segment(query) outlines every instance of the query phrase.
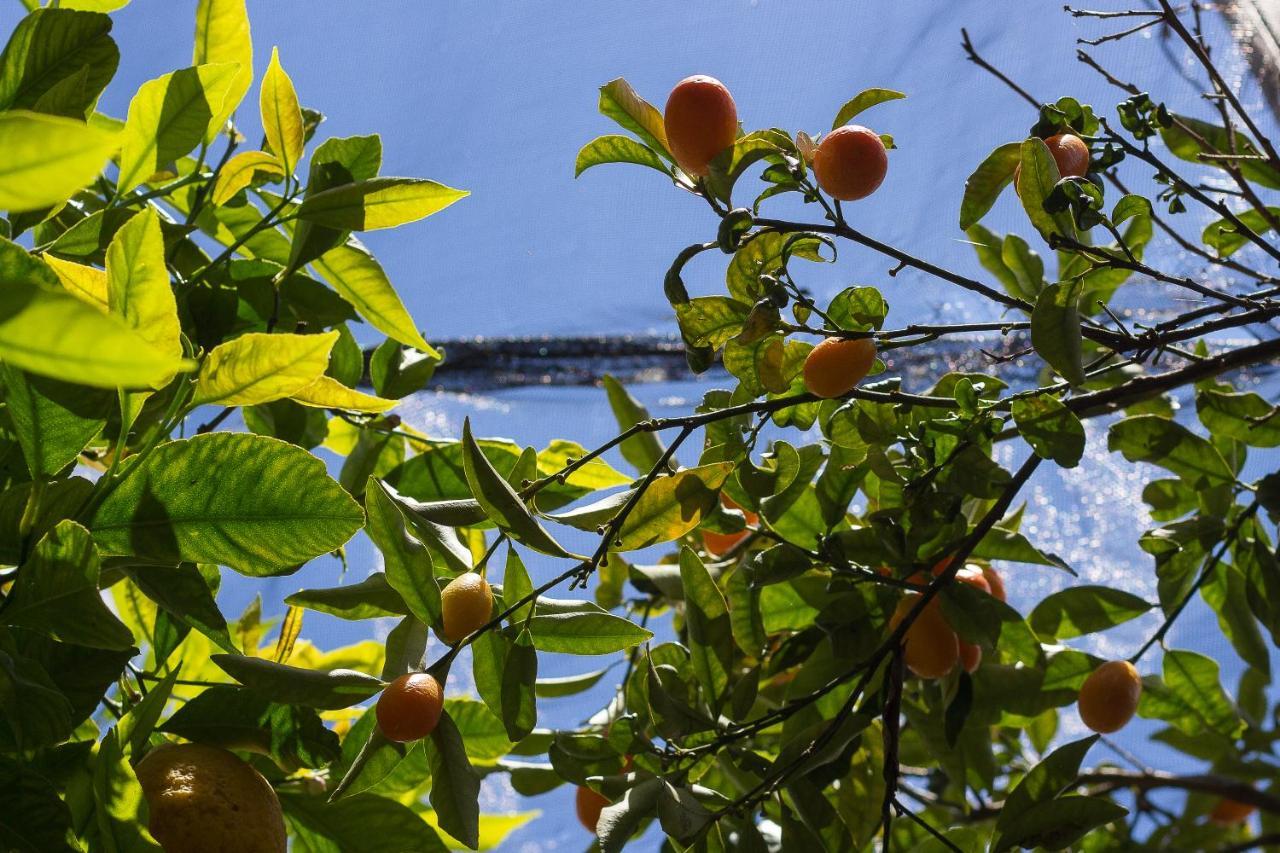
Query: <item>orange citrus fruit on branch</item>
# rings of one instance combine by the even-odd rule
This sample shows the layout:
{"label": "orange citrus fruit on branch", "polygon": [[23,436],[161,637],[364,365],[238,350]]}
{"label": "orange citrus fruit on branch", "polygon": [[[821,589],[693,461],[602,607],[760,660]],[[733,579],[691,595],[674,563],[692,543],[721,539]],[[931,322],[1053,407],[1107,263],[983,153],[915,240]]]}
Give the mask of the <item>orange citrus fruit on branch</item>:
{"label": "orange citrus fruit on branch", "polygon": [[833,198],[843,201],[852,201],[867,197],[879,187],[887,171],[888,161],[884,144],[876,133],[862,126],[848,125],[834,130],[822,139],[813,157],[813,170],[820,187]]}
{"label": "orange citrus fruit on branch", "polygon": [[167,853],[218,853],[233,850],[243,853],[286,853],[287,836],[280,804],[273,787],[257,770],[227,750],[195,743],[163,745],[150,750],[137,765],[136,773],[148,806],[148,828]]}
{"label": "orange citrus fruit on branch", "polygon": [[[714,531],[702,531],[701,535],[707,552],[713,556],[718,557],[727,553],[750,535],[749,529],[730,533],[722,533]],[[757,514],[741,507],[727,495],[722,492],[720,498],[722,505],[729,510],[742,510],[747,526],[755,526],[760,519]]]}
{"label": "orange citrus fruit on branch", "polygon": [[576,810],[578,818],[584,827],[593,833],[597,833],[597,827],[602,810],[611,802],[601,794],[593,789],[586,786],[578,786],[576,793]]}
{"label": "orange citrus fruit on branch", "polygon": [[824,398],[838,397],[848,393],[867,375],[875,361],[876,349],[872,340],[868,338],[851,339],[827,338],[810,351],[803,365],[803,376],[806,389],[816,396]]}
{"label": "orange citrus fruit on branch", "polygon": [[409,673],[399,677],[385,688],[378,700],[375,711],[379,730],[390,740],[397,742],[412,742],[427,736],[436,728],[443,710],[443,690],[436,678],[426,673]]}
{"label": "orange citrus fruit on branch", "polygon": [[1249,818],[1257,808],[1255,806],[1227,798],[1219,799],[1209,814],[1210,822],[1222,826],[1229,826],[1241,823]]}
{"label": "orange citrus fruit on branch", "polygon": [[[1062,178],[1073,177],[1083,177],[1088,171],[1090,156],[1087,144],[1078,136],[1068,133],[1053,135],[1044,140]],[[1015,190],[1019,192],[1020,164],[1015,168],[1014,177]]]}
{"label": "orange citrus fruit on branch", "polygon": [[[959,659],[959,643],[957,635],[947,622],[936,598],[929,602],[907,630],[904,639],[904,659],[907,666],[918,677],[929,679],[941,678],[952,670]],[[914,592],[902,598],[890,621],[890,629],[894,630],[914,607],[920,596]]]}
{"label": "orange citrus fruit on branch", "polygon": [[669,148],[680,168],[692,176],[701,177],[708,173],[710,161],[735,142],[738,129],[736,106],[727,88],[717,79],[703,75],[695,75],[680,81],[670,93],[664,112],[664,124]]}
{"label": "orange citrus fruit on branch", "polygon": [[1090,674],[1081,687],[1078,699],[1078,711],[1083,722],[1093,731],[1103,734],[1113,733],[1124,727],[1135,714],[1142,691],[1141,679],[1134,666],[1127,661],[1109,661],[1100,666]]}
{"label": "orange citrus fruit on branch", "polygon": [[494,596],[489,583],[476,572],[466,572],[451,580],[441,592],[441,603],[443,627],[442,635],[450,643],[456,643],[491,621]]}

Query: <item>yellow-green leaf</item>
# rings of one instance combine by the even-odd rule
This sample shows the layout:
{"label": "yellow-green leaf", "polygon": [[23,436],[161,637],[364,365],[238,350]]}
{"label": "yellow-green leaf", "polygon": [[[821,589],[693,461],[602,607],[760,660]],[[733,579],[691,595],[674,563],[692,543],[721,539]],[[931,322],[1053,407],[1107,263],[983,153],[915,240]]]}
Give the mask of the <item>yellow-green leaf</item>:
{"label": "yellow-green leaf", "polygon": [[420,333],[381,266],[362,244],[350,239],[346,244],[333,248],[311,264],[319,275],[356,308],[360,315],[378,330],[397,341],[439,358],[440,354],[430,346]]}
{"label": "yellow-green leaf", "polygon": [[0,289],[0,359],[28,371],[74,383],[104,388],[152,386],[186,366],[180,359],[160,352],[117,318],[104,313],[69,294],[45,290],[29,282],[5,281]]}
{"label": "yellow-green leaf", "polygon": [[599,108],[601,112],[638,136],[648,145],[671,159],[663,116],[659,110],[639,96],[625,79],[618,78],[600,87]]}
{"label": "yellow-green leaf", "polygon": [[62,202],[94,179],[119,145],[118,136],[72,119],[18,110],[0,113],[0,209],[14,211],[34,210]]}
{"label": "yellow-green leaf", "polygon": [[387,411],[397,405],[397,401],[366,394],[348,387],[329,376],[323,375],[293,394],[290,398],[303,405],[317,408],[336,409],[372,413],[381,413]]}
{"label": "yellow-green leaf", "polygon": [[211,141],[242,101],[253,81],[253,57],[249,18],[247,14],[245,0],[199,0],[196,12],[196,25],[193,58],[194,65],[228,62],[238,63],[239,67],[229,85],[221,108],[210,123],[207,139]]}
{"label": "yellow-green leaf", "polygon": [[307,197],[298,208],[296,215],[301,219],[344,230],[365,231],[393,227],[427,217],[470,195],[468,191],[456,189],[425,179],[383,177],[341,185]]}
{"label": "yellow-green leaf", "polygon": [[159,352],[177,361],[182,355],[181,328],[176,304],[165,261],[165,246],[155,210],[149,207],[131,219],[117,231],[106,251],[106,266],[108,285],[108,304],[111,312],[122,319]]}
{"label": "yellow-green leaf", "polygon": [[304,126],[298,98],[291,79],[280,64],[278,48],[273,48],[271,60],[261,84],[260,95],[261,120],[270,150],[280,158],[285,174],[290,175],[296,168],[304,150]]}
{"label": "yellow-green leaf", "polygon": [[130,103],[122,139],[118,185],[118,191],[124,193],[145,182],[188,153],[203,140],[212,122],[221,110],[228,88],[240,68],[237,63],[216,63],[182,69],[143,83]]}
{"label": "yellow-green leaf", "polygon": [[201,367],[193,400],[195,404],[216,403],[231,406],[255,405],[292,396],[319,378],[327,367],[330,352],[340,335],[337,331],[314,335],[250,333],[219,345],[210,352]]}
{"label": "yellow-green leaf", "polygon": [[696,528],[705,514],[712,511],[717,504],[720,487],[733,469],[733,462],[721,462],[679,471],[673,475],[657,478],[644,493],[622,526],[616,550],[624,551],[633,550],[676,539]]}
{"label": "yellow-green leaf", "polygon": [[260,151],[245,151],[233,157],[222,167],[211,196],[212,202],[216,205],[223,205],[234,197],[238,192],[251,184],[256,174],[263,173],[283,177],[284,173],[283,167],[278,158],[271,153]]}
{"label": "yellow-green leaf", "polygon": [[64,260],[52,255],[44,255],[43,260],[54,272],[65,289],[73,295],[105,312],[109,310],[107,274],[105,270]]}

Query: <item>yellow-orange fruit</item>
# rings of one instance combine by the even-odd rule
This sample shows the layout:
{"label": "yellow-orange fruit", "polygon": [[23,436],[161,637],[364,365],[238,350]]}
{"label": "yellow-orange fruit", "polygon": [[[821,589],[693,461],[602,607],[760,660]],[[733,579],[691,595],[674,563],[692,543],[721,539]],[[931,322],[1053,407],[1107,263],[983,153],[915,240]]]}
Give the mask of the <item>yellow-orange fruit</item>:
{"label": "yellow-orange fruit", "polygon": [[703,75],[695,75],[680,81],[670,93],[664,112],[664,124],[669,148],[681,169],[695,177],[706,176],[711,160],[734,143],[737,135],[738,123],[735,103],[727,88],[717,79]]}
{"label": "yellow-orange fruit", "polygon": [[834,198],[844,201],[852,201],[867,197],[881,185],[887,171],[888,162],[885,147],[878,135],[867,128],[856,125],[847,125],[837,129],[822,138],[813,159],[813,170],[820,187]]}
{"label": "yellow-orange fruit", "polygon": [[221,853],[232,850],[248,853],[286,853],[287,836],[279,800],[269,782],[251,766],[227,750],[200,744],[188,743],[159,746],[149,751],[137,765],[136,773],[148,806],[148,829],[167,853]]}
{"label": "yellow-orange fruit", "polygon": [[1127,661],[1110,661],[1101,665],[1090,674],[1081,687],[1078,699],[1078,711],[1082,720],[1091,730],[1103,734],[1113,733],[1124,727],[1135,714],[1142,691],[1141,679],[1133,665]]}
{"label": "yellow-orange fruit", "polygon": [[586,829],[593,833],[597,833],[597,827],[602,810],[610,804],[609,800],[595,790],[585,786],[578,786],[576,793],[576,811],[579,820]]}
{"label": "yellow-orange fruit", "polygon": [[[1079,137],[1069,132],[1052,136],[1044,140],[1056,164],[1061,177],[1082,177],[1087,174],[1090,158],[1088,145]],[[1014,177],[1015,190],[1020,192],[1020,164],[1015,168]]]}
{"label": "yellow-orange fruit", "polygon": [[[706,549],[709,554],[716,557],[722,556],[730,551],[739,543],[750,535],[749,529],[730,533],[722,533],[714,531],[702,531],[701,535]],[[720,498],[722,505],[729,509],[742,511],[747,525],[751,527],[756,525],[759,519],[757,514],[741,507],[726,494],[722,492]]]}
{"label": "yellow-orange fruit", "polygon": [[991,594],[991,589],[987,580],[981,570],[975,566],[967,565],[958,571],[955,577],[955,580],[973,587],[987,594]]}
{"label": "yellow-orange fruit", "polygon": [[988,584],[990,593],[996,598],[1002,602],[1007,602],[1005,586],[1002,578],[995,569],[989,566],[982,566],[981,571]]}
{"label": "yellow-orange fruit", "polygon": [[[930,679],[943,677],[951,671],[959,660],[959,642],[956,634],[947,623],[936,598],[929,602],[907,630],[904,641],[904,657],[907,667],[918,677]],[[919,600],[919,594],[910,593],[900,602],[890,621],[890,630],[897,627]]]}
{"label": "yellow-orange fruit", "polygon": [[492,589],[485,579],[475,572],[466,572],[453,579],[441,592],[441,605],[443,626],[442,634],[449,643],[456,643],[488,623],[492,618],[493,596]]}
{"label": "yellow-orange fruit", "polygon": [[1256,809],[1255,806],[1227,798],[1219,799],[1209,814],[1209,819],[1212,823],[1223,826],[1235,825],[1248,819]]}
{"label": "yellow-orange fruit", "polygon": [[849,392],[867,375],[874,363],[876,352],[875,344],[868,338],[852,339],[827,338],[816,346],[807,356],[803,366],[804,383],[808,391],[818,397],[827,398],[839,397]]}
{"label": "yellow-orange fruit", "polygon": [[384,689],[376,705],[375,713],[379,728],[388,739],[398,742],[408,742],[418,740],[429,735],[436,727],[443,711],[443,689],[439,682],[431,675],[424,673],[409,673],[399,677]]}

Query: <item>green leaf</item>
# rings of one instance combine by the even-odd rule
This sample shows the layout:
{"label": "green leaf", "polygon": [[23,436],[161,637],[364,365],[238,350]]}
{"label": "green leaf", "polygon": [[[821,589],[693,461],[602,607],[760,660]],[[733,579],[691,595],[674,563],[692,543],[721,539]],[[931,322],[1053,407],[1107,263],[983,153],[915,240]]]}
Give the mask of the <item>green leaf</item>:
{"label": "green leaf", "polygon": [[199,0],[196,11],[196,24],[192,64],[197,65],[220,63],[234,63],[239,66],[228,85],[220,110],[216,111],[209,125],[208,142],[213,139],[242,101],[253,81],[253,49],[245,0]]}
{"label": "green leaf", "polygon": [[262,125],[269,149],[280,159],[285,175],[292,175],[297,168],[303,153],[305,142],[304,125],[298,98],[291,79],[281,66],[278,47],[273,47],[270,61],[260,86],[260,112]]}
{"label": "green leaf", "polygon": [[1178,701],[1188,708],[1201,726],[1232,739],[1237,738],[1245,726],[1237,710],[1221,685],[1218,662],[1204,655],[1186,650],[1171,650],[1165,653],[1163,661],[1163,683]]}
{"label": "green leaf", "polygon": [[[313,195],[332,188],[375,177],[381,167],[382,157],[381,138],[375,135],[330,139],[321,144],[311,156],[306,191],[306,195]],[[294,269],[312,261],[348,239],[350,231],[322,226],[300,219],[294,228],[288,267]]]}
{"label": "green leaf", "polygon": [[631,163],[651,167],[671,177],[671,172],[654,151],[642,144],[628,137],[619,135],[607,135],[599,137],[583,146],[577,156],[575,164],[575,178],[591,167],[606,163]]}
{"label": "green leaf", "polygon": [[[750,305],[728,297],[713,296],[695,298],[676,306],[676,315],[681,331],[686,339],[696,346],[709,346],[716,350],[740,332],[751,310]],[[621,388],[614,380],[614,387]]]}
{"label": "green leaf", "polygon": [[1141,598],[1130,593],[1103,586],[1084,585],[1061,590],[1046,597],[1033,610],[1028,620],[1033,630],[1045,640],[1071,638],[1108,629],[1146,613],[1153,605]]}
{"label": "green leaf", "polygon": [[161,853],[161,849],[146,829],[147,808],[142,789],[130,763],[124,756],[117,731],[113,727],[100,743],[92,771],[92,790],[95,803],[93,814],[97,830],[97,848],[113,853]]}
{"label": "green leaf", "polygon": [[1119,451],[1130,462],[1147,462],[1158,465],[1178,475],[1194,488],[1204,488],[1234,482],[1234,474],[1218,450],[1204,438],[1196,435],[1180,424],[1159,415],[1136,415],[1113,424],[1108,437],[1108,449],[1113,452]]}
{"label": "green leaf", "polygon": [[359,583],[329,588],[305,589],[284,598],[286,605],[302,607],[352,621],[406,615],[409,610],[402,597],[388,582],[384,572],[375,572]]}
{"label": "green leaf", "polygon": [[73,836],[71,812],[66,802],[60,797],[57,789],[44,776],[17,762],[6,761],[0,764],[0,790],[5,791],[7,808],[0,815],[0,847],[22,853],[75,853],[76,849],[68,843],[68,838]]}
{"label": "green leaf", "polygon": [[966,230],[980,221],[1011,181],[1021,158],[1022,142],[1010,142],[995,148],[966,180],[961,206],[959,223],[961,230]]}
{"label": "green leaf", "polygon": [[76,120],[15,110],[0,114],[0,149],[6,153],[0,165],[0,209],[16,212],[36,210],[63,202],[94,179],[120,144],[118,134],[94,127]]}
{"label": "green leaf", "polygon": [[537,676],[538,659],[529,630],[522,630],[508,649],[504,663],[501,693],[502,718],[509,740],[517,742],[528,736],[533,730],[537,721],[536,701],[534,688]]}
{"label": "green leaf", "polygon": [[543,678],[536,680],[534,687],[536,696],[540,698],[560,698],[578,694],[595,686],[609,670],[607,668],[577,675]]}
{"label": "green leaf", "polygon": [[[1202,232],[1202,242],[1217,253],[1219,257],[1229,257],[1251,241],[1238,229],[1234,222],[1223,218],[1209,224]],[[1263,235],[1272,230],[1271,222],[1280,216],[1280,207],[1267,207],[1269,216],[1264,216],[1262,212],[1253,209],[1241,211],[1235,214],[1235,219],[1256,234]]]}
{"label": "green leaf", "polygon": [[100,562],[87,530],[69,520],[59,523],[37,543],[30,557],[22,566],[2,616],[5,623],[39,631],[64,642],[111,650],[131,649],[135,643],[130,631],[107,607],[99,591]]}
{"label": "green leaf", "polygon": [[230,638],[227,624],[216,603],[209,582],[197,567],[189,563],[182,563],[176,566],[131,566],[126,571],[142,592],[162,610],[179,623],[199,631],[225,651],[232,652],[237,651]]}
{"label": "green leaf", "polygon": [[671,475],[656,478],[644,492],[622,525],[612,549],[620,551],[629,551],[676,539],[696,528],[705,516],[715,510],[718,505],[719,490],[735,466],[733,462],[721,462],[679,471]]}
{"label": "green leaf", "polygon": [[47,478],[56,474],[73,461],[105,424],[112,401],[110,394],[26,373],[9,364],[0,364],[0,376],[3,380],[5,402],[30,472],[37,478]]}
{"label": "green leaf", "polygon": [[[648,411],[611,375],[605,374],[602,380],[608,399],[610,407],[621,430],[625,430],[650,419]],[[665,449],[654,432],[640,432],[623,441],[619,449],[625,459],[641,473],[648,472],[659,461]]]}
{"label": "green leaf", "polygon": [[[8,631],[0,631],[0,709],[4,714],[4,729],[27,749],[64,742],[72,733],[76,724],[72,703],[50,676],[45,665],[23,654],[16,648]],[[95,709],[101,697],[100,692],[92,698],[92,705]],[[105,691],[109,683],[99,685]]]}
{"label": "green leaf", "polygon": [[533,517],[528,508],[506,480],[497,471],[486,457],[473,436],[468,419],[464,421],[462,442],[464,451],[463,462],[467,482],[488,517],[515,540],[542,553],[558,557],[574,557],[571,553],[562,548]]}
{"label": "green leaf", "polygon": [[383,269],[363,245],[353,239],[327,252],[312,264],[316,271],[376,329],[394,339],[439,359],[439,353],[430,346],[418,330]]}
{"label": "green leaf", "polygon": [[686,622],[693,669],[704,688],[709,705],[715,710],[727,691],[732,670],[734,641],[727,604],[721,591],[698,555],[686,545],[681,549],[679,557],[680,577],[684,592]]}
{"label": "green leaf", "polygon": [[1031,318],[1031,340],[1036,352],[1071,385],[1083,384],[1085,377],[1082,361],[1082,339],[1079,322],[1078,300],[1081,285],[1078,279],[1048,285],[1037,298]]}
{"label": "green leaf", "polygon": [[1259,673],[1267,674],[1271,672],[1270,654],[1257,622],[1249,606],[1247,586],[1248,582],[1241,570],[1233,565],[1219,563],[1210,580],[1201,587],[1201,595],[1217,615],[1219,626],[1239,656]]}
{"label": "green leaf", "polygon": [[106,251],[106,267],[108,283],[107,299],[110,312],[120,318],[154,349],[177,362],[183,354],[181,329],[176,302],[169,278],[163,237],[155,210],[149,207],[125,223],[115,234]]}
{"label": "green leaf", "polygon": [[281,333],[249,333],[221,344],[214,348],[202,362],[192,402],[196,405],[215,403],[226,406],[255,405],[293,396],[323,375],[339,333],[331,332],[309,335]]}
{"label": "green leaf", "polygon": [[1005,851],[1019,846],[1025,849],[1068,850],[1090,832],[1098,827],[1121,820],[1129,811],[1106,797],[1070,795],[1047,802],[1036,803],[1020,813],[1018,818],[1009,822],[1002,833],[995,851]]}
{"label": "green leaf", "polygon": [[850,287],[842,291],[832,299],[827,312],[828,316],[842,329],[860,331],[868,331],[881,328],[888,310],[888,305],[879,291],[873,287]]}
{"label": "green leaf", "polygon": [[113,21],[105,15],[71,10],[65,1],[62,8],[37,9],[17,24],[0,59],[0,110],[33,109],[48,113],[44,105],[54,90],[71,85],[77,90],[75,98],[61,114],[82,118],[114,75],[119,61],[119,51],[110,36]]}
{"label": "green leaf", "polygon": [[480,778],[468,760],[462,736],[449,713],[445,712],[425,745],[431,772],[432,784],[429,801],[435,810],[440,827],[466,846],[476,849],[479,839],[479,801]]}
{"label": "green leaf", "polygon": [[1276,408],[1256,393],[1227,393],[1210,389],[1203,389],[1196,394],[1196,408],[1200,420],[1213,436],[1223,436],[1243,442],[1250,446],[1268,448],[1280,446],[1280,418]]}
{"label": "green leaf", "polygon": [[1021,435],[1041,458],[1049,459],[1066,468],[1077,467],[1083,454],[1085,445],[1085,431],[1078,417],[1056,398],[1050,395],[1038,395],[1033,397],[1014,398],[1011,408],[1012,415]]}
{"label": "green leaf", "polygon": [[657,109],[639,96],[625,79],[618,78],[600,87],[599,108],[600,112],[635,134],[649,147],[672,161],[667,141],[663,116]]}
{"label": "green leaf", "polygon": [[1011,291],[1014,295],[1034,304],[1045,286],[1043,261],[1037,253],[1031,249],[1028,243],[1016,234],[1010,234],[1005,236],[1000,248],[1001,260],[1005,268],[1013,275],[1017,282],[1017,288]]}
{"label": "green leaf", "polygon": [[243,685],[276,702],[332,710],[346,708],[364,701],[382,690],[384,685],[380,679],[362,672],[346,669],[320,671],[290,666],[262,658],[215,653],[210,659],[220,668]]}
{"label": "green leaf", "polygon": [[535,648],[541,651],[583,655],[601,655],[619,652],[645,642],[653,636],[651,632],[619,616],[602,612],[558,613],[534,616],[529,622],[529,628]]}
{"label": "green leaf", "polygon": [[[1234,152],[1238,154],[1260,156],[1258,148],[1248,136],[1238,131],[1234,132],[1232,140],[1224,127],[1181,115],[1172,115],[1173,121],[1170,126],[1161,128],[1161,137],[1171,153],[1184,160],[1203,166],[1225,169],[1228,161],[1216,160],[1201,160],[1198,155],[1202,153],[1227,153]],[[1264,159],[1251,159],[1247,156],[1231,163],[1241,171],[1245,179],[1271,189],[1280,189],[1280,171]],[[1206,149],[1198,140],[1204,140],[1211,149]]]}
{"label": "green leaf", "polygon": [[901,92],[880,88],[869,88],[861,92],[842,106],[838,112],[832,124],[832,131],[846,124],[863,111],[871,107],[884,102],[899,99],[903,99],[907,96]]}
{"label": "green leaf", "polygon": [[468,191],[455,189],[427,179],[383,177],[338,186],[307,197],[297,209],[296,216],[300,219],[344,230],[361,231],[389,228],[428,217],[469,195]]}
{"label": "green leaf", "polygon": [[228,90],[241,68],[235,63],[217,63],[182,69],[143,83],[130,103],[121,140],[120,166],[116,192],[123,194],[148,181],[158,173],[169,172],[171,164],[185,156],[206,138],[222,110]]}
{"label": "green leaf", "polygon": [[273,154],[261,151],[246,151],[234,156],[224,164],[219,172],[217,181],[210,195],[211,202],[215,205],[223,205],[229,202],[242,190],[264,175],[283,179],[283,167],[278,158]]}
{"label": "green leaf", "polygon": [[973,246],[980,264],[999,279],[1004,288],[1011,296],[1027,301],[1034,302],[1038,292],[1027,293],[1024,289],[1022,278],[1007,266],[1003,259],[1004,245],[1008,238],[1003,239],[980,224],[975,224],[966,229],[966,235]]}
{"label": "green leaf", "polygon": [[603,808],[597,828],[601,853],[619,853],[639,828],[642,822],[656,814],[657,799],[662,780],[655,778],[645,779],[626,791],[621,800]]}
{"label": "green leaf", "polygon": [[185,702],[161,727],[161,731],[195,741],[227,748],[267,753],[288,767],[319,767],[338,758],[340,751],[338,736],[326,728],[316,711],[309,708],[273,702],[262,694],[228,685],[210,687]]}
{"label": "green leaf", "polygon": [[766,158],[780,158],[784,152],[794,151],[794,143],[786,132],[776,129],[753,132],[737,138],[734,143],[711,160],[708,173],[704,180],[704,185],[716,197],[729,204],[733,187],[736,182],[750,165]]}
{"label": "green leaf", "polygon": [[1032,223],[1046,240],[1055,235],[1075,238],[1075,232],[1069,212],[1050,214],[1045,210],[1044,203],[1061,178],[1056,163],[1044,141],[1036,137],[1030,137],[1021,143],[1020,154],[1019,191],[1023,207]]}
{"label": "green leaf", "polygon": [[298,447],[277,440],[248,434],[212,433],[162,444],[103,500],[89,524],[99,548],[106,554],[133,555],[156,561],[186,561],[224,565],[251,576],[288,573],[305,561],[338,548],[363,524],[363,511],[328,475],[322,461]]}
{"label": "green leaf", "polygon": [[995,824],[1002,832],[1032,806],[1055,800],[1075,783],[1083,760],[1098,739],[1096,735],[1060,746],[1033,767],[1010,793]]}
{"label": "green leaf", "polygon": [[386,572],[385,582],[416,617],[429,627],[441,625],[440,587],[435,575],[432,557],[426,546],[410,532],[406,519],[398,504],[388,492],[385,484],[371,477],[364,492],[367,518],[366,532],[382,554]]}
{"label": "green leaf", "polygon": [[402,853],[410,850],[416,853],[446,853],[450,849],[433,828],[409,807],[391,798],[364,793],[329,802],[320,797],[282,792],[280,798],[288,819],[299,841],[308,851],[349,850],[365,853]]}

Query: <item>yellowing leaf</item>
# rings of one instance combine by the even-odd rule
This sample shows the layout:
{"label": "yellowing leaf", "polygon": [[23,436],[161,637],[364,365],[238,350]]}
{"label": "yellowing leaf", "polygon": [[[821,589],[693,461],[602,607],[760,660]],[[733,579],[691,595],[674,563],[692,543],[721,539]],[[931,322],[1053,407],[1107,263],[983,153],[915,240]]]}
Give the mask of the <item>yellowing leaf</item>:
{"label": "yellowing leaf", "polygon": [[238,192],[251,184],[256,173],[261,172],[283,177],[284,171],[279,159],[270,153],[261,151],[245,151],[231,158],[222,168],[212,193],[211,199],[215,205],[223,205],[234,197]]}
{"label": "yellowing leaf", "polygon": [[0,290],[0,359],[28,371],[69,382],[103,388],[152,386],[186,367],[181,359],[160,352],[117,318],[109,315],[68,294],[49,291],[27,282],[8,280]]}
{"label": "yellowing leaf", "polygon": [[437,357],[439,353],[430,346],[418,330],[383,269],[362,244],[352,240],[329,251],[311,264],[315,270],[375,328],[397,341]]}
{"label": "yellowing leaf", "polygon": [[51,255],[44,255],[43,260],[52,269],[68,292],[105,312],[109,310],[108,303],[108,283],[106,271],[98,268],[64,260]]}
{"label": "yellowing leaf", "polygon": [[319,378],[327,367],[330,352],[340,333],[333,331],[315,335],[250,333],[217,346],[207,356],[198,375],[193,402],[197,404],[214,403],[230,406],[254,405],[290,397]]}
{"label": "yellowing leaf", "polygon": [[270,150],[278,156],[287,175],[293,174],[304,150],[304,128],[300,106],[292,81],[280,64],[278,48],[273,48],[271,60],[261,84],[260,95],[261,120]]}
{"label": "yellowing leaf", "polygon": [[130,103],[123,134],[118,183],[118,192],[123,193],[133,189],[187,154],[202,141],[215,117],[221,110],[228,88],[240,68],[237,63],[217,63],[182,69],[144,83]]}
{"label": "yellowing leaf", "polygon": [[341,185],[307,197],[298,208],[296,216],[300,219],[344,230],[365,231],[393,227],[427,217],[469,195],[468,191],[455,189],[430,180],[392,177],[383,177]]}
{"label": "yellowing leaf", "polygon": [[383,398],[363,393],[350,388],[327,375],[322,375],[313,382],[292,395],[291,399],[303,405],[316,408],[338,409],[371,413],[382,413],[394,407],[398,401]]}
{"label": "yellowing leaf", "polygon": [[176,304],[165,261],[165,246],[155,210],[149,207],[128,221],[114,236],[106,252],[106,262],[108,285],[108,304],[111,312],[122,319],[159,352],[176,360],[182,357],[181,329]]}
{"label": "yellowing leaf", "polygon": [[94,179],[119,144],[118,136],[72,119],[17,110],[0,114],[0,203],[0,209],[14,211],[34,210],[62,202]]}
{"label": "yellowing leaf", "polygon": [[680,471],[670,476],[658,477],[643,494],[623,524],[618,537],[620,544],[615,549],[622,551],[634,550],[678,538],[696,528],[705,514],[712,511],[716,505],[720,488],[733,469],[733,462],[720,462]]}
{"label": "yellowing leaf", "polygon": [[253,81],[253,57],[249,18],[247,14],[245,0],[199,0],[196,12],[196,25],[193,56],[193,65],[229,62],[237,63],[239,67],[229,84],[221,109],[210,123],[206,139],[211,141],[242,101]]}

